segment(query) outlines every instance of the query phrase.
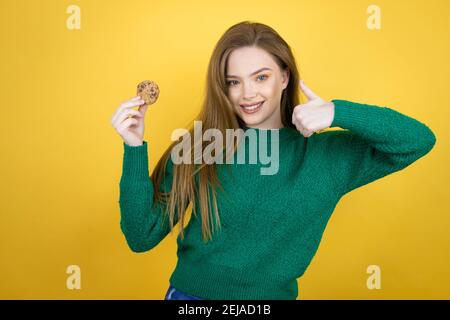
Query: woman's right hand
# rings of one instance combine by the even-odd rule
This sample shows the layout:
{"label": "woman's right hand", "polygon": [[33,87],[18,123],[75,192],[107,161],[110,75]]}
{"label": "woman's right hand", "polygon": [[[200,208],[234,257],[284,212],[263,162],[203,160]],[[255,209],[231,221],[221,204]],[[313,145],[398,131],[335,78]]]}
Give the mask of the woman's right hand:
{"label": "woman's right hand", "polygon": [[[139,146],[143,144],[144,128],[144,119],[148,106],[143,99],[138,96],[136,96],[124,102],[118,107],[111,120],[112,125],[127,145],[132,146]],[[138,110],[131,109],[136,106],[140,106]]]}

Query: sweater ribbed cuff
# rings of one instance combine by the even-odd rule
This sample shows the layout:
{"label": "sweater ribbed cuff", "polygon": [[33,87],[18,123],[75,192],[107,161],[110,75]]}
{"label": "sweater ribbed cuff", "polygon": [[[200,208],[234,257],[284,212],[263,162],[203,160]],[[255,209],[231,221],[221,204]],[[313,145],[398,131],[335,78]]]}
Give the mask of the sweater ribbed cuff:
{"label": "sweater ribbed cuff", "polygon": [[143,180],[141,179],[147,180],[149,176],[148,163],[148,145],[146,141],[143,141],[143,145],[139,146],[129,146],[124,141],[123,146],[124,150],[123,161],[123,165],[122,178],[125,178],[130,181]]}
{"label": "sweater ribbed cuff", "polygon": [[[362,128],[367,125],[371,114],[377,111],[370,106],[365,104],[357,103],[345,100],[332,99],[335,107],[334,110],[334,118],[331,127],[340,127],[344,129],[352,127],[355,128]],[[372,114],[375,116],[377,114]]]}

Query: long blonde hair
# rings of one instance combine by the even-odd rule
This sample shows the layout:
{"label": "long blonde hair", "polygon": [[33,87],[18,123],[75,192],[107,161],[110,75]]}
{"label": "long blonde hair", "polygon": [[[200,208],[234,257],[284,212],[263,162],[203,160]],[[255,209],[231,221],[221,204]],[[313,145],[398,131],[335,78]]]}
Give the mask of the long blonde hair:
{"label": "long blonde hair", "polygon": [[[247,21],[243,21],[232,26],[223,34],[214,48],[208,67],[205,99],[196,120],[201,122],[203,132],[211,128],[220,130],[225,137],[225,129],[237,129],[242,128],[246,125],[235,113],[233,106],[228,97],[228,89],[225,77],[228,58],[232,51],[241,47],[253,46],[263,49],[271,55],[281,70],[289,70],[289,84],[283,91],[280,104],[281,118],[283,125],[287,127],[295,128],[291,121],[293,109],[301,99],[298,88],[298,84],[300,79],[295,60],[290,47],[275,30],[264,24]],[[181,238],[184,239],[184,222],[186,207],[192,202],[194,215],[196,213],[196,196],[199,200],[202,223],[202,240],[207,241],[212,239],[211,228],[214,232],[215,227],[212,223],[209,200],[212,193],[217,226],[220,228],[220,221],[217,207],[216,192],[217,187],[222,188],[217,177],[215,164],[202,163],[198,166],[192,157],[190,163],[173,164],[173,172],[172,189],[168,192],[161,192],[159,187],[164,178],[167,162],[171,154],[172,147],[180,141],[174,141],[167,149],[158,162],[151,176],[154,187],[154,206],[158,200],[166,206],[165,217],[170,219],[170,231],[174,229],[174,221],[180,221]],[[194,143],[190,143],[190,155],[194,156]],[[193,137],[194,125],[188,129],[188,134]],[[198,188],[193,175],[198,173]],[[237,147],[232,150],[228,150],[227,156],[236,151]],[[201,141],[202,145],[202,151],[205,146],[205,142]],[[175,213],[179,219],[174,219]],[[242,141],[238,140],[236,146]]]}

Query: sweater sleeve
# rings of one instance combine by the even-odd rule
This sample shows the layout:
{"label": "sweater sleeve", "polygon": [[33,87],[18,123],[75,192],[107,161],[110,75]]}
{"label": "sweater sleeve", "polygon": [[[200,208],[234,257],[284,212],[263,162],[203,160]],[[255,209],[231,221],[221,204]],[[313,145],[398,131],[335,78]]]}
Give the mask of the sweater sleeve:
{"label": "sweater sleeve", "polygon": [[[130,146],[123,142],[124,151],[122,176],[120,182],[120,197],[119,202],[120,206],[121,218],[120,223],[121,229],[131,250],[135,252],[144,252],[149,250],[156,246],[170,231],[169,218],[164,216],[165,206],[159,202],[153,208],[154,185],[149,175],[148,166],[148,158],[147,143],[145,140],[141,146]],[[166,192],[171,191],[173,163],[169,157],[163,182],[161,183],[160,190]],[[178,222],[176,213],[174,224]]]}
{"label": "sweater sleeve", "polygon": [[369,183],[406,167],[425,155],[432,149],[436,142],[436,138],[432,131],[424,124],[414,119],[389,108],[357,103],[344,100],[332,100],[335,106],[335,113],[331,127],[340,127],[345,130],[328,131],[327,149],[332,152],[332,174],[336,182],[340,196],[344,195],[354,189]]}

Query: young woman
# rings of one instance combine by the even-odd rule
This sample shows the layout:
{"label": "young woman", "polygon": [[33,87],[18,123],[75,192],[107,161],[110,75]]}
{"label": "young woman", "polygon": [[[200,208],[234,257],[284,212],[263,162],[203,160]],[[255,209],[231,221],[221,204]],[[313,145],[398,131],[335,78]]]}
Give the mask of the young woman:
{"label": "young woman", "polygon": [[[147,144],[144,140],[144,117],[148,107],[138,96],[122,103],[110,121],[123,140],[124,154],[120,191],[121,229],[132,252],[145,252],[156,246],[179,221],[181,237],[177,238],[177,265],[171,277],[166,299],[296,299],[298,295],[297,279],[303,275],[315,254],[330,216],[341,197],[354,189],[405,168],[429,152],[435,144],[435,135],[425,124],[389,108],[341,100],[326,101],[301,82],[295,60],[288,44],[270,26],[246,21],[230,27],[215,46],[208,68],[206,97],[197,120],[202,122],[203,131],[214,128],[225,134],[226,129],[240,130],[255,137],[259,146],[272,142],[274,138],[262,139],[268,133],[277,133],[279,168],[275,175],[260,175],[261,163],[203,163],[195,162],[174,164],[171,152],[177,141],[170,145],[149,178]],[[227,155],[233,156],[244,147],[245,156],[251,156],[246,139],[238,139],[236,147],[228,148]],[[190,202],[194,205],[188,226],[184,227],[185,212]],[[195,143],[205,145],[205,141],[190,143],[190,156],[192,160]],[[300,89],[308,100],[301,104]],[[321,131],[335,126],[342,129]],[[188,134],[194,134],[191,127]]]}

